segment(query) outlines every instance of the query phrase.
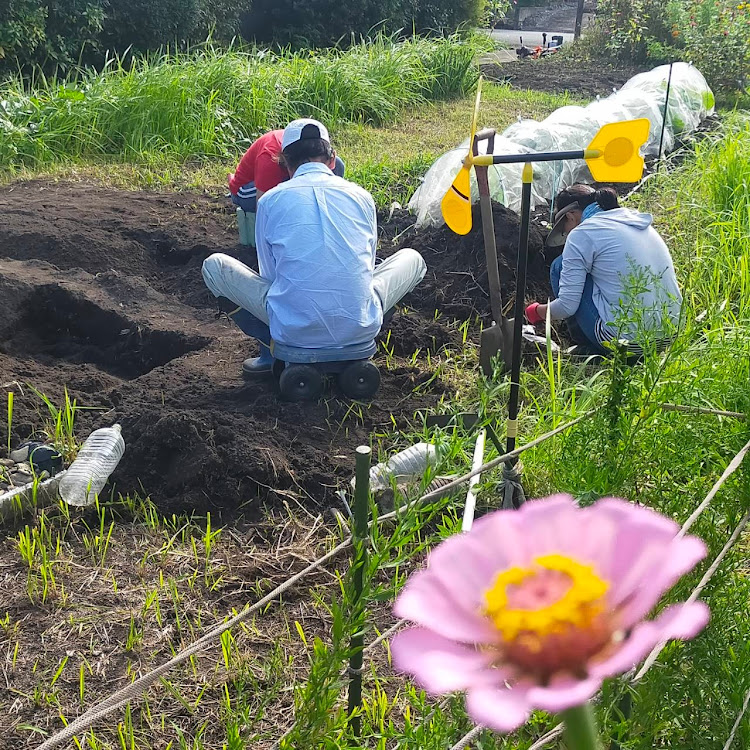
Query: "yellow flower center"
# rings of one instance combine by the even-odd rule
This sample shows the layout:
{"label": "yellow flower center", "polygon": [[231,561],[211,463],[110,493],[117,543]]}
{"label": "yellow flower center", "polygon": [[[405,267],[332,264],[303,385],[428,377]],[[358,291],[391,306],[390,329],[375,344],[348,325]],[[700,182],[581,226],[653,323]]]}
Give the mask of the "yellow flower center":
{"label": "yellow flower center", "polygon": [[535,559],[533,568],[514,567],[498,574],[492,587],[485,592],[486,612],[506,642],[515,642],[532,652],[542,650],[544,641],[550,637],[563,636],[574,631],[595,630],[606,607],[605,597],[610,585],[597,575],[592,567],[560,554],[550,554]]}

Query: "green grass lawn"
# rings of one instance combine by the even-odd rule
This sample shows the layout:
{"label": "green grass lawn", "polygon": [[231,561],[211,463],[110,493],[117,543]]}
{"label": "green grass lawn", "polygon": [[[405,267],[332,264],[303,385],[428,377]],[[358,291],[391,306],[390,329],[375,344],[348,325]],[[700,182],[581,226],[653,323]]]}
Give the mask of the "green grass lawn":
{"label": "green grass lawn", "polygon": [[[347,165],[347,176],[371,191],[380,207],[386,207],[393,201],[406,202],[435,158],[467,138],[474,101],[473,93],[444,101],[425,103],[402,112],[394,123],[378,126],[346,123],[332,129],[333,143]],[[113,187],[125,189],[204,190],[221,195],[225,190],[227,173],[234,169],[242,151],[238,149],[233,159],[185,160],[142,155],[131,161],[115,159],[78,159],[0,173],[0,179],[7,181],[37,178],[60,179],[92,179]],[[486,82],[484,86],[480,127],[495,127],[500,133],[519,117],[542,119],[560,106],[577,102],[566,94],[558,95],[513,89],[509,86]]]}

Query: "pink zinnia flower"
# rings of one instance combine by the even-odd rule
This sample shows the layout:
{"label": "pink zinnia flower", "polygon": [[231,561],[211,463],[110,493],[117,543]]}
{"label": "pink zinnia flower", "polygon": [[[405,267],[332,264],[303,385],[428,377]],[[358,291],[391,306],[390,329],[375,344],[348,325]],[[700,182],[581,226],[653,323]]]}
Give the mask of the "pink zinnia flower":
{"label": "pink zinnia flower", "polygon": [[655,512],[611,497],[581,510],[568,495],[556,495],[541,501],[528,502],[517,511],[497,511],[478,520],[469,533],[448,538],[430,554],[427,568],[412,575],[395,603],[395,614],[419,625],[397,634],[391,643],[395,668],[411,674],[432,695],[465,690],[467,710],[473,721],[504,733],[524,724],[533,708],[557,713],[583,704],[599,690],[603,679],[627,671],[645,657],[656,644],[671,638],[690,639],[706,626],[709,609],[701,602],[668,606],[653,621],[644,619],[682,575],[691,570],[706,554],[705,544],[695,537],[676,538],[678,525]]}

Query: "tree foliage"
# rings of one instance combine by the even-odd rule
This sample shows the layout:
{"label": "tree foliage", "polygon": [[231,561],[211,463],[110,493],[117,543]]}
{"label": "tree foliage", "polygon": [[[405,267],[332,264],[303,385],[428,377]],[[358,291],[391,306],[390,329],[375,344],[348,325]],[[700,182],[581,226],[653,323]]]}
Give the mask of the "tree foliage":
{"label": "tree foliage", "polygon": [[0,69],[25,69],[36,64],[46,69],[65,68],[78,63],[100,65],[105,51],[122,53],[126,50],[145,52],[167,45],[180,47],[205,41],[210,35],[215,41],[228,41],[241,33],[249,40],[267,44],[302,46],[328,46],[364,37],[376,30],[412,32],[451,32],[461,25],[480,23],[486,0],[302,0],[0,0]]}

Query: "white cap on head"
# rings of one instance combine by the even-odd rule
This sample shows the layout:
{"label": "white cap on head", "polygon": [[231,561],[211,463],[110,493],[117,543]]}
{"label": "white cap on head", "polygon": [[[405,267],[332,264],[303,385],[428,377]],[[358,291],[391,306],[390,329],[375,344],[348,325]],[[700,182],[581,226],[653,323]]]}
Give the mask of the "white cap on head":
{"label": "white cap on head", "polygon": [[322,123],[316,120],[307,118],[303,118],[292,121],[288,124],[284,130],[282,140],[282,150],[299,141],[307,139],[322,139],[330,144],[330,139],[328,131]]}

